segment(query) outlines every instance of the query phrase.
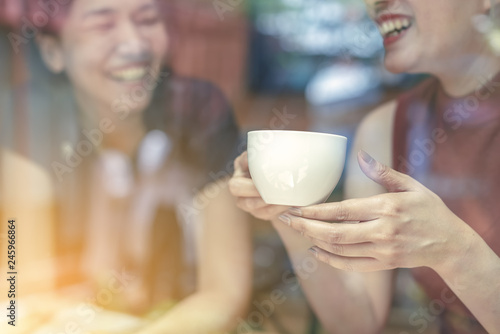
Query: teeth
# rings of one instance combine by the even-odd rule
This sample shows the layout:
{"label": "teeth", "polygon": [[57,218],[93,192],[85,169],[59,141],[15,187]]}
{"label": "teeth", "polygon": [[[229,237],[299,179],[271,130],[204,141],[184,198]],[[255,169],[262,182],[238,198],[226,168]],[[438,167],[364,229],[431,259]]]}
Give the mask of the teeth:
{"label": "teeth", "polygon": [[385,36],[400,33],[397,31],[400,31],[409,27],[411,22],[407,19],[397,19],[390,21],[386,21],[379,26],[379,30],[381,34],[381,35]]}
{"label": "teeth", "polygon": [[389,31],[391,31],[395,30],[395,26],[393,21],[389,21]]}
{"label": "teeth", "polygon": [[396,20],[394,23],[394,25],[396,29],[401,30],[402,26],[402,22],[400,20]]}
{"label": "teeth", "polygon": [[145,76],[147,72],[146,68],[142,67],[138,67],[136,68],[132,68],[120,71],[116,71],[110,74],[114,77],[114,78],[123,81],[136,81],[141,79]]}
{"label": "teeth", "polygon": [[386,22],[384,22],[382,26],[383,33],[384,35],[388,33],[390,31],[389,26],[390,25]]}

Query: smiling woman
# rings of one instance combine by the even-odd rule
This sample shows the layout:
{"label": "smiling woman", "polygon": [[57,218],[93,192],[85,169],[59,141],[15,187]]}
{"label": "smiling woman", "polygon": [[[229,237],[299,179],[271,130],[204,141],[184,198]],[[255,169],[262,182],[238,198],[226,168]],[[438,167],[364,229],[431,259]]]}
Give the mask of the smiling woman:
{"label": "smiling woman", "polygon": [[[307,257],[306,249],[325,265],[320,265],[313,275],[301,281],[312,307],[326,328],[335,333],[381,333],[389,313],[394,281],[394,268],[410,268],[414,277],[432,301],[433,313],[438,316],[441,334],[500,333],[500,242],[500,210],[497,202],[500,195],[500,160],[497,153],[500,148],[500,62],[488,40],[474,24],[478,18],[492,15],[493,11],[490,0],[365,0],[371,17],[379,27],[385,46],[385,68],[396,73],[428,73],[433,76],[399,98],[381,106],[368,115],[359,126],[347,170],[346,201],[301,208],[292,208],[270,205],[263,201],[248,173],[248,159],[246,153],[236,159],[236,170],[230,185],[240,207],[256,216],[270,220],[283,239],[296,267]],[[426,329],[429,318],[424,319],[416,313],[407,320],[420,333]]]}
{"label": "smiling woman", "polygon": [[[139,314],[176,305],[150,327],[145,328],[145,333],[184,333],[217,332],[230,330],[244,311],[251,288],[250,242],[245,217],[237,208],[225,185],[231,170],[227,168],[239,145],[239,135],[231,108],[219,90],[208,82],[177,76],[167,65],[171,47],[170,38],[173,14],[167,1],[143,0],[74,0],[63,2],[31,1],[26,23],[37,27],[36,38],[24,50],[29,53],[30,64],[27,88],[22,87],[23,99],[18,102],[26,107],[31,135],[26,150],[19,150],[17,139],[1,143],[3,148],[21,153],[45,171],[47,178],[53,180],[55,212],[56,243],[59,284],[88,282],[95,287],[93,300],[101,307]],[[125,272],[133,278],[123,291],[108,298],[101,298],[116,274]],[[1,175],[20,185],[19,174]],[[6,112],[9,121],[18,124],[16,114]],[[49,19],[44,24],[36,19],[41,12]],[[2,99],[1,112],[9,105]],[[13,165],[1,172],[16,170]]]}
{"label": "smiling woman", "polygon": [[[80,107],[84,109],[82,114],[93,121],[109,116],[110,108],[116,98],[126,94],[130,95],[137,89],[141,87],[143,79],[150,73],[154,73],[158,77],[168,49],[168,36],[155,1],[104,2],[100,1],[74,1],[57,36],[43,35],[38,39],[43,59],[49,68],[56,73],[64,72],[74,84],[75,97]],[[144,110],[151,101],[153,91],[143,90],[144,94],[131,108],[132,116],[136,110],[136,117],[130,117],[130,121],[137,117],[137,112]]]}

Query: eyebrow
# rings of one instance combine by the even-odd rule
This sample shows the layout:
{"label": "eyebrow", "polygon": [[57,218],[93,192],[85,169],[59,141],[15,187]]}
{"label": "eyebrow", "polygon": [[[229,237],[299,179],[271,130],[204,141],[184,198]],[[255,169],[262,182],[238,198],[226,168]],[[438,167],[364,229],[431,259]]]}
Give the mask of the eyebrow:
{"label": "eyebrow", "polygon": [[116,11],[112,9],[108,8],[102,8],[100,9],[96,9],[87,11],[83,16],[84,19],[90,16],[104,16],[114,14]]}
{"label": "eyebrow", "polygon": [[139,7],[138,9],[134,10],[134,13],[138,13],[146,10],[153,9],[158,9],[158,7],[156,1],[154,2],[145,4]]}
{"label": "eyebrow", "polygon": [[[83,16],[84,19],[90,16],[104,16],[114,14],[116,11],[112,9],[108,8],[102,8],[100,9],[95,9],[87,11]],[[138,13],[139,13],[144,11],[153,9],[157,9],[157,5],[156,2],[151,3],[145,4],[140,7],[133,12]]]}

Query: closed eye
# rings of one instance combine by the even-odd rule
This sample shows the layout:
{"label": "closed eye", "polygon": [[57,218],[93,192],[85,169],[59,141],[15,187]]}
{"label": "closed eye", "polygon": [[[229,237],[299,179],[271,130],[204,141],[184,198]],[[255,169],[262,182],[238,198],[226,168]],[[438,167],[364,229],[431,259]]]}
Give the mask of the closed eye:
{"label": "closed eye", "polygon": [[159,22],[160,20],[159,16],[156,14],[152,15],[150,15],[143,17],[142,17],[137,20],[139,24],[144,25],[153,25]]}
{"label": "closed eye", "polygon": [[89,29],[94,30],[107,30],[112,29],[115,25],[115,20],[116,14],[114,10],[110,9],[101,9],[95,10],[89,12],[84,15],[84,26]]}
{"label": "closed eye", "polygon": [[159,10],[157,6],[153,4],[146,4],[138,9],[134,14],[133,17],[135,22],[142,25],[153,25],[159,22],[160,21]]}

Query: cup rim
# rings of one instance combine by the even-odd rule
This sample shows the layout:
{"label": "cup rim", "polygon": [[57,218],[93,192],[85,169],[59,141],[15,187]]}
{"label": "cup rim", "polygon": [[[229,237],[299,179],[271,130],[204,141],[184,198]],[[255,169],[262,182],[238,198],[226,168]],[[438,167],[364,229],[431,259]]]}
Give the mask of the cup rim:
{"label": "cup rim", "polygon": [[333,134],[321,132],[309,131],[286,130],[285,130],[253,130],[246,133],[249,135],[255,133],[273,132],[274,133],[296,133],[305,134],[320,135],[330,137],[335,137],[346,140],[347,142],[347,137],[340,135]]}

